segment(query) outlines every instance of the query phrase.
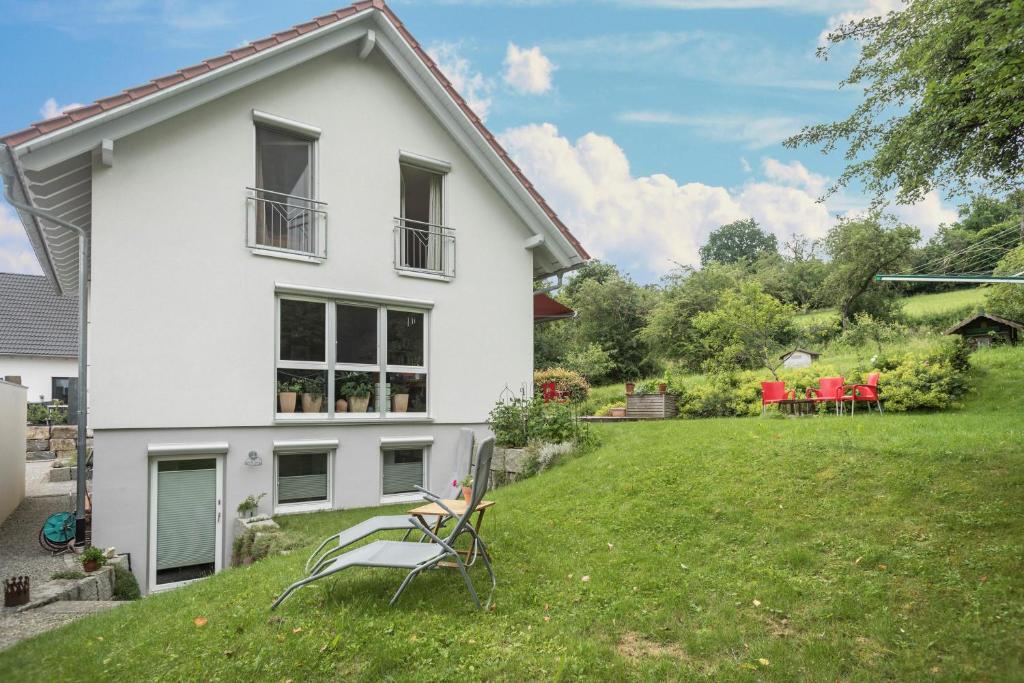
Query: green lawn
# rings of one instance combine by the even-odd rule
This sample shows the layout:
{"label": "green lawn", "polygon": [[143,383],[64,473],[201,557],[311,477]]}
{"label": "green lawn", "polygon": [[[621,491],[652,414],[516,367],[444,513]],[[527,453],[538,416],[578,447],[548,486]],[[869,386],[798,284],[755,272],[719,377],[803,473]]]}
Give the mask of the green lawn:
{"label": "green lawn", "polygon": [[[940,314],[954,311],[968,307],[980,307],[984,305],[986,290],[982,287],[966,287],[946,292],[930,294],[920,294],[907,297],[902,300],[903,312],[912,319],[918,317]],[[837,318],[839,314],[837,310],[833,308],[811,310],[797,316],[797,321],[804,326],[824,322],[831,318]]]}
{"label": "green lawn", "polygon": [[[1024,349],[995,349],[976,355],[978,390],[961,410],[941,414],[685,421],[601,425],[602,447],[535,478],[493,492],[498,504],[485,525],[500,577],[494,612],[475,612],[456,574],[439,570],[417,579],[394,609],[386,602],[402,578],[399,572],[355,570],[298,593],[273,615],[266,609],[277,592],[299,575],[306,549],[98,615],[0,653],[0,679],[23,680],[618,680],[685,680],[710,676],[725,680],[1023,680],[1024,664],[1024,408],[1018,394],[1024,383]],[[378,510],[357,510],[284,518],[284,528],[306,544]],[[481,586],[485,573],[473,570]]]}

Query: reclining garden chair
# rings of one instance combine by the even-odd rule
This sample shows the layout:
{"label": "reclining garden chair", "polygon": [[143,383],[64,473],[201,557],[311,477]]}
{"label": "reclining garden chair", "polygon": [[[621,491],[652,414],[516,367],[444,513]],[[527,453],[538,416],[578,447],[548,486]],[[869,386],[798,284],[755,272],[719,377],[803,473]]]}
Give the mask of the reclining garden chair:
{"label": "reclining garden chair", "polygon": [[272,605],[272,611],[297,589],[353,566],[406,569],[410,571],[388,604],[393,605],[412,580],[422,571],[435,567],[442,561],[452,562],[461,573],[477,609],[482,607],[460,553],[455,548],[456,542],[463,533],[468,533],[478,548],[492,582],[491,595],[496,587],[496,578],[492,568],[486,546],[469,521],[487,490],[495,439],[491,437],[482,442],[478,448],[472,499],[461,516],[457,516],[441,499],[421,487],[417,487],[430,500],[448,511],[450,516],[459,519],[449,534],[443,539],[418,520],[414,520],[415,527],[433,542],[391,541],[379,540],[344,553],[326,562],[319,562],[311,575],[290,585]]}
{"label": "reclining garden chair", "polygon": [[[407,539],[410,533],[419,530],[415,518],[409,515],[379,515],[365,520],[324,540],[308,559],[305,566],[306,575],[313,575],[320,567],[345,548],[371,535],[384,531],[403,530],[407,532],[403,540]],[[472,429],[460,429],[456,450],[455,467],[452,481],[442,498],[454,499],[460,497],[461,491],[458,482],[470,472],[474,434]],[[442,519],[442,526],[448,519]]]}

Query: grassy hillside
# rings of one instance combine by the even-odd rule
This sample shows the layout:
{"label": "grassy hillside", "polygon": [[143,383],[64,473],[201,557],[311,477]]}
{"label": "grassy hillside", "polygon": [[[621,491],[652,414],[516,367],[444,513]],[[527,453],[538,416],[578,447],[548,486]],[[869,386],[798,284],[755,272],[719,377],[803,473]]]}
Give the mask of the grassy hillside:
{"label": "grassy hillside", "polygon": [[[500,579],[494,611],[475,612],[456,574],[437,570],[417,579],[394,609],[386,605],[403,574],[394,571],[354,570],[298,593],[274,614],[266,610],[276,593],[299,575],[307,548],[84,620],[0,653],[0,678],[19,680],[515,680],[685,680],[711,676],[724,680],[1022,680],[1024,674],[1024,411],[1018,392],[1024,383],[1024,349],[995,349],[976,355],[978,389],[961,411],[917,415],[675,421],[600,426],[602,447],[538,477],[492,492],[497,505],[485,523]],[[306,544],[380,510],[357,510],[283,518],[284,528]],[[485,573],[473,570],[480,586]]]}
{"label": "grassy hillside", "polygon": [[[912,318],[953,312],[965,308],[983,306],[985,299],[985,287],[970,287],[940,293],[915,295],[904,298],[902,302],[903,311],[908,317]],[[830,318],[838,318],[838,311],[830,308],[811,311],[797,316],[797,322],[804,325],[822,322]]]}

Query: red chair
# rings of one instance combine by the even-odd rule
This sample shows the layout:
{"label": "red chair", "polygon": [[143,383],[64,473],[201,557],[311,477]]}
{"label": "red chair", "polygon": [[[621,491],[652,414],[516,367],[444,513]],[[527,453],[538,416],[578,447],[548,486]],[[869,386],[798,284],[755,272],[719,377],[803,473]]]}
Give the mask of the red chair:
{"label": "red chair", "polygon": [[556,383],[553,381],[542,384],[542,396],[545,403],[553,401],[557,402],[562,401],[564,397],[563,392],[558,391],[556,388]]}
{"label": "red chair", "polygon": [[795,390],[786,391],[784,382],[780,381],[774,381],[770,382],[761,382],[762,390],[762,415],[764,415],[766,410],[767,405],[779,403],[785,400],[795,398]]}
{"label": "red chair", "polygon": [[841,412],[842,406],[845,401],[852,400],[852,396],[845,396],[845,386],[843,377],[825,377],[819,379],[819,388],[808,387],[806,393],[806,398],[813,400],[817,403],[821,403],[834,402],[837,415]]}
{"label": "red chair", "polygon": [[868,409],[871,410],[871,403],[873,402],[879,413],[883,415],[883,410],[880,402],[879,389],[878,385],[879,381],[880,373],[874,372],[868,375],[866,384],[847,385],[843,387],[844,393],[847,389],[851,390],[850,400],[851,404],[851,414],[855,413],[855,406],[857,402],[863,402],[868,403]]}

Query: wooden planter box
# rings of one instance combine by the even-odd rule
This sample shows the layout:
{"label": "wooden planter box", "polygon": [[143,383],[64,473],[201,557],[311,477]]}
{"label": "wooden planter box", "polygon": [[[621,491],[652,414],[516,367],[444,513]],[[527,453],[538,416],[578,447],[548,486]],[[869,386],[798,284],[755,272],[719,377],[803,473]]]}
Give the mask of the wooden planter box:
{"label": "wooden planter box", "polygon": [[635,394],[627,396],[626,417],[659,419],[676,417],[678,413],[677,396],[673,394]]}

